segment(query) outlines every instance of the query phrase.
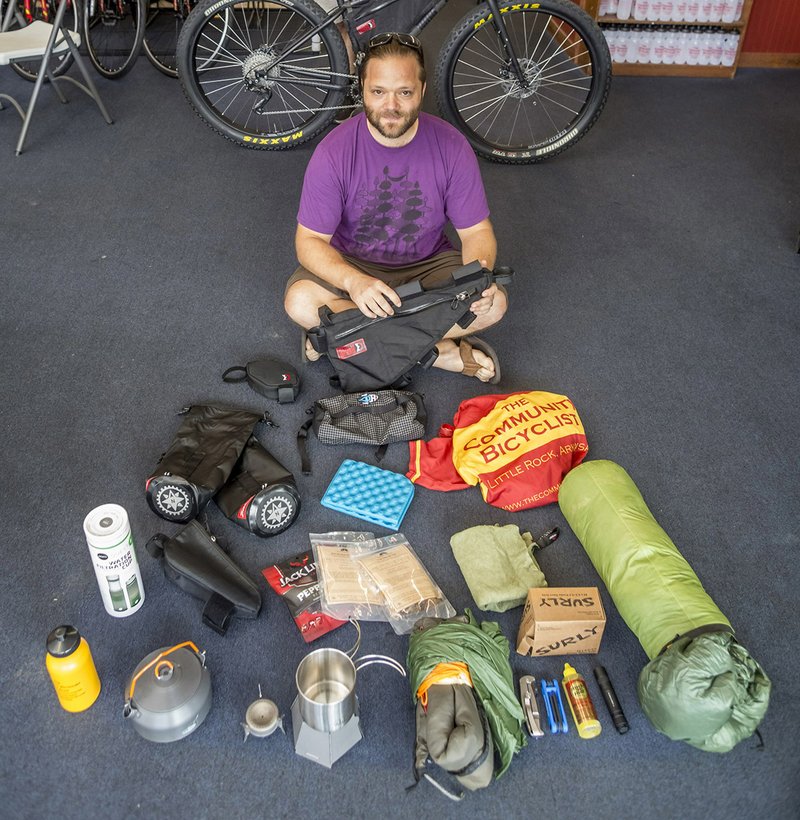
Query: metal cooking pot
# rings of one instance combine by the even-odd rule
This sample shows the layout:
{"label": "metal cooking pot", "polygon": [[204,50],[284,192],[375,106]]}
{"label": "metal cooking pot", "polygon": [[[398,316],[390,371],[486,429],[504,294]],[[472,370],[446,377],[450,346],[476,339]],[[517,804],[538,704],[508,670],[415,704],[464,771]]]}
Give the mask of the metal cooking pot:
{"label": "metal cooking pot", "polygon": [[210,673],[205,665],[205,652],[200,652],[190,640],[171,647],[163,647],[147,655],[136,668],[126,688],[123,716],[131,721],[136,731],[146,739],[156,742],[171,742],[183,738],[199,727],[209,712],[212,696]]}
{"label": "metal cooking pot", "polygon": [[317,731],[332,732],[343,727],[354,715],[356,707],[355,685],[357,671],[372,664],[380,664],[390,666],[405,677],[406,673],[401,663],[390,657],[379,655],[366,655],[354,660],[343,651],[332,648],[323,648],[310,652],[300,663],[296,671],[296,683],[300,713],[306,724]]}

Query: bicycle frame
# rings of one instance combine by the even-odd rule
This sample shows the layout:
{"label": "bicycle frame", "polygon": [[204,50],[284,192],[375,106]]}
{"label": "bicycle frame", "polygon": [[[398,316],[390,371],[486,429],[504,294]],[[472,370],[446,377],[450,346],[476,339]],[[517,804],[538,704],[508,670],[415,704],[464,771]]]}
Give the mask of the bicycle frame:
{"label": "bicycle frame", "polygon": [[[288,47],[265,67],[256,72],[256,77],[265,77],[278,64],[295,50],[303,46],[324,29],[333,24],[335,19],[341,16],[345,23],[354,51],[360,56],[364,53],[359,40],[359,36],[367,33],[372,27],[359,26],[355,25],[353,12],[363,9],[375,14],[403,0],[384,0],[373,6],[374,0],[337,0],[338,6],[327,13],[323,21]],[[491,22],[497,32],[513,73],[522,86],[528,88],[528,83],[511,45],[503,18],[503,9],[497,0],[486,0],[489,10],[485,23]],[[436,0],[432,7],[427,10],[408,32],[416,36],[439,12],[449,0]],[[291,82],[297,85],[305,85],[334,90],[345,90],[354,77],[350,77],[347,84],[322,83],[312,80],[304,80],[292,75]]]}

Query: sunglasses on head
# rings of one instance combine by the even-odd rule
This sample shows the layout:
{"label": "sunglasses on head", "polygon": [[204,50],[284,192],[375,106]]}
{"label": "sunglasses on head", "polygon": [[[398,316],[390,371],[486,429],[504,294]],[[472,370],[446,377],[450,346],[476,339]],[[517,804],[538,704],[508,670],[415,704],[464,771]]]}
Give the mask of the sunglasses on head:
{"label": "sunglasses on head", "polygon": [[411,34],[394,32],[387,32],[373,36],[368,42],[368,49],[372,49],[387,45],[393,41],[422,53],[422,46],[420,40]]}

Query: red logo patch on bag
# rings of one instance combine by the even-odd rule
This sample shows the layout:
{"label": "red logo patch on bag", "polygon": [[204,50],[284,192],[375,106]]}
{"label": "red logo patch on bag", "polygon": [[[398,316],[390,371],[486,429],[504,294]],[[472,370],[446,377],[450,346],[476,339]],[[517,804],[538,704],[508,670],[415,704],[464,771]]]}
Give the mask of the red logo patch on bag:
{"label": "red logo patch on bag", "polygon": [[345,360],[363,353],[367,351],[366,341],[362,338],[342,346],[335,349],[337,356],[340,360]]}

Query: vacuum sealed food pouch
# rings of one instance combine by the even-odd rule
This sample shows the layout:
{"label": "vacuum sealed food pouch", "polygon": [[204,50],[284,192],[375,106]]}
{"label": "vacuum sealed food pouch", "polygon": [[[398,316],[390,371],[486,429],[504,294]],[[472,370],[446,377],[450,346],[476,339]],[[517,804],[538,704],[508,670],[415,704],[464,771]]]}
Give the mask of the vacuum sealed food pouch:
{"label": "vacuum sealed food pouch", "polygon": [[420,618],[429,617],[446,619],[454,616],[456,612],[439,587],[430,575],[403,534],[398,533],[355,545],[353,549],[353,559],[363,567],[384,596],[386,617],[395,632],[400,635],[411,633],[414,625]]}
{"label": "vacuum sealed food pouch", "polygon": [[313,533],[309,535],[317,569],[320,594],[320,606],[323,612],[334,618],[344,620],[383,621],[387,620],[384,594],[357,558],[361,546],[374,544],[374,534],[370,532],[346,532]]}

